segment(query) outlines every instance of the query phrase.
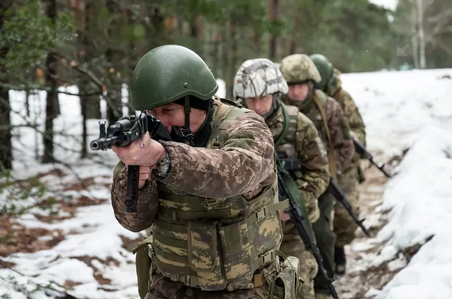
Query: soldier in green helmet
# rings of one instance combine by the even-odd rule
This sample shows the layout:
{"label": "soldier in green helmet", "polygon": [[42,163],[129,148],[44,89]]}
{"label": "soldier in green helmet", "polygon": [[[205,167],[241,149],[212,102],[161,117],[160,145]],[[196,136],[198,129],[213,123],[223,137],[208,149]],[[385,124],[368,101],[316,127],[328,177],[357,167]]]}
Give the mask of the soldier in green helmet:
{"label": "soldier in green helmet", "polygon": [[[112,190],[112,203],[116,219],[126,229],[136,232],[150,228],[152,236],[142,241],[136,250],[140,298],[150,299],[271,298],[294,298],[297,276],[290,259],[281,259],[278,250],[283,239],[279,211],[287,207],[287,202],[279,202],[274,157],[274,148],[272,135],[262,118],[252,111],[222,102],[214,95],[218,88],[214,77],[204,61],[194,52],[184,47],[175,45],[165,45],[151,50],[139,62],[134,71],[131,88],[133,109],[146,111],[156,117],[169,130],[173,141],[156,141],[147,134],[126,147],[115,147],[114,151],[121,160],[115,169]],[[127,185],[127,165],[139,165],[140,171],[137,213],[127,212],[124,202]]]}
{"label": "soldier in green helmet", "polygon": [[[314,123],[327,150],[330,174],[334,177],[349,165],[353,157],[354,152],[354,148],[347,121],[339,104],[334,100],[321,91],[315,88],[314,84],[320,82],[321,78],[319,73],[311,59],[307,55],[301,54],[294,54],[284,58],[281,62],[281,72],[290,87],[287,95],[283,100],[287,103],[296,106]],[[330,276],[334,276],[334,246],[336,239],[333,229],[333,214],[334,199],[328,191],[321,195],[318,202],[320,211],[320,218],[313,225],[314,232],[317,240],[317,244],[324,260],[324,266]],[[316,299],[330,298],[327,282],[319,274],[315,279],[314,283]]]}
{"label": "soldier in green helmet", "polygon": [[[277,66],[268,59],[252,59],[244,62],[236,74],[234,81],[234,98],[245,103],[246,107],[253,110],[264,118],[272,133],[278,155],[282,158],[297,159],[302,169],[289,170],[293,177],[297,189],[289,191],[300,193],[304,203],[308,220],[313,223],[319,218],[319,212],[317,198],[325,191],[329,181],[328,162],[325,149],[321,142],[314,124],[306,116],[299,112],[297,107],[284,105],[280,100],[282,96],[288,92],[288,86]],[[317,273],[317,265],[312,255],[305,247],[295,227],[286,214],[282,214],[284,236],[281,251],[287,255],[297,257],[300,262],[299,276],[303,283],[297,294],[298,299],[315,299],[313,280]]]}
{"label": "soldier in green helmet", "polygon": [[[331,62],[324,56],[320,54],[315,54],[310,56],[317,68],[322,78],[320,82],[315,84],[317,88],[323,91],[333,98],[340,104],[345,116],[348,121],[352,135],[365,145],[365,139],[366,135],[364,122],[359,111],[350,94],[343,89],[341,81],[339,77],[340,72],[334,68]],[[337,274],[344,274],[346,270],[346,258],[344,246],[351,243],[355,236],[357,225],[341,205],[335,205],[334,230],[337,236],[335,248],[335,261]],[[359,164],[360,156],[356,153],[351,164],[345,168],[338,177],[338,183],[342,190],[346,195],[354,210],[359,216],[359,199],[358,184],[364,180],[363,172]]]}

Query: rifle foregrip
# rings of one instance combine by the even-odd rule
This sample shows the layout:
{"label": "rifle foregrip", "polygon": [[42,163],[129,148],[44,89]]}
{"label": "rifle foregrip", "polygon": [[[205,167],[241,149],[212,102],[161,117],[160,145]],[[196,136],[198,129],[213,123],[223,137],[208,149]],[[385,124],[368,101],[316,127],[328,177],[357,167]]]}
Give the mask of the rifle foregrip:
{"label": "rifle foregrip", "polygon": [[124,202],[127,212],[132,213],[138,212],[137,211],[138,190],[139,182],[139,166],[131,165],[129,165],[128,168],[127,189],[126,194],[126,198]]}

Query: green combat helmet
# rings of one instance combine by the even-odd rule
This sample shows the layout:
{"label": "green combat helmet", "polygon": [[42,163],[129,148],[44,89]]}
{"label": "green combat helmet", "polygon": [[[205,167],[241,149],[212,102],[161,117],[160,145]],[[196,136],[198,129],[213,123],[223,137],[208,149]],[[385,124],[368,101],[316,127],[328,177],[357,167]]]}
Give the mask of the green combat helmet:
{"label": "green combat helmet", "polygon": [[218,89],[217,83],[212,73],[204,61],[194,52],[184,47],[177,45],[165,45],[154,48],[142,57],[135,68],[133,75],[131,87],[131,106],[136,110],[148,110],[177,101],[179,103],[184,105],[185,113],[185,126],[180,130],[176,129],[182,137],[186,137],[193,138],[190,128],[190,117],[191,107],[196,108],[207,106],[202,104],[211,99]]}
{"label": "green combat helmet", "polygon": [[175,101],[188,96],[192,96],[201,100],[208,100],[218,91],[218,86],[212,73],[204,61],[194,52],[184,47],[176,45],[165,45],[154,48],[142,57],[134,70],[131,87],[131,106],[136,110],[149,110]]}
{"label": "green combat helmet", "polygon": [[280,69],[283,76],[286,80],[288,84],[294,84],[303,83],[307,81],[313,81],[318,84],[321,80],[320,74],[312,60],[308,56],[304,54],[294,54],[286,57],[281,61],[281,65]]}
{"label": "green combat helmet", "polygon": [[328,84],[331,79],[333,75],[333,71],[334,71],[332,63],[323,55],[319,54],[314,54],[310,56],[311,59],[314,63],[320,74],[322,79],[321,79],[320,83],[316,83],[315,87],[326,92],[328,85]]}

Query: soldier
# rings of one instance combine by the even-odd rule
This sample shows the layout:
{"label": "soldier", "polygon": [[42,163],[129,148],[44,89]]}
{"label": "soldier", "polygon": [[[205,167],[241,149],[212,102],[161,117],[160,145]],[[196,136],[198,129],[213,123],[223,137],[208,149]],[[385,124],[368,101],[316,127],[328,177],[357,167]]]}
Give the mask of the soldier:
{"label": "soldier", "polygon": [[[126,147],[115,147],[114,151],[121,160],[115,168],[112,189],[112,203],[116,219],[126,229],[137,232],[151,227],[152,236],[142,241],[137,249],[137,269],[140,297],[148,299],[195,299],[228,298],[232,299],[259,298],[294,298],[296,277],[294,269],[287,260],[283,261],[277,256],[282,238],[282,229],[278,211],[287,207],[287,202],[278,202],[277,183],[272,135],[262,118],[252,111],[224,104],[214,95],[218,88],[214,77],[203,60],[193,51],[177,45],[165,45],[152,50],[142,57],[134,71],[131,87],[132,96],[131,105],[136,110],[144,110],[156,117],[169,130],[173,141],[165,142],[152,139],[148,134]],[[127,165],[140,165],[140,171],[137,213],[127,212],[124,202],[127,185]]]}
{"label": "soldier", "polygon": [[[314,88],[314,83],[320,82],[321,78],[319,73],[314,64],[308,56],[303,54],[295,54],[284,58],[281,62],[281,71],[289,86],[288,94],[284,101],[298,107],[301,112],[311,119],[319,132],[320,138],[326,146],[329,163],[330,174],[334,177],[349,165],[354,153],[354,147],[350,134],[348,125],[339,104],[319,90]],[[336,237],[333,231],[332,223],[334,199],[329,192],[325,192],[319,199],[320,216],[318,221],[314,223],[313,227],[316,237],[319,249],[322,254],[325,268],[330,276],[334,276],[334,246]],[[326,282],[321,276],[317,275],[314,282],[316,298],[330,298]]]}
{"label": "soldier", "polygon": [[[253,110],[264,118],[272,133],[278,155],[285,157],[299,159],[303,171],[293,171],[298,189],[294,192],[299,192],[304,200],[308,217],[310,222],[316,221],[319,216],[317,199],[325,190],[329,182],[328,163],[325,149],[319,138],[317,131],[313,123],[306,116],[299,112],[297,107],[284,105],[280,100],[281,96],[287,93],[288,87],[278,68],[269,59],[254,59],[245,61],[239,69],[234,80],[234,98],[243,101],[247,108]],[[287,255],[296,256],[301,262],[299,276],[304,282],[296,295],[298,299],[315,299],[313,281],[317,273],[317,265],[311,253],[307,251],[296,229],[286,214],[282,214],[284,236],[281,251]]]}
{"label": "soldier", "polygon": [[[341,79],[339,77],[340,72],[336,69],[332,65],[325,56],[318,54],[310,56],[317,68],[322,78],[320,82],[315,84],[316,88],[320,89],[336,100],[341,106],[348,121],[352,135],[365,145],[365,125],[358,109],[349,93],[345,91],[342,87]],[[337,274],[344,274],[346,271],[346,258],[344,246],[351,243],[355,236],[357,225],[341,205],[335,205],[334,231],[337,237],[335,248],[335,262],[336,268],[335,270]],[[342,190],[346,195],[354,210],[359,216],[359,200],[358,183],[364,182],[364,176],[359,164],[360,156],[356,153],[351,164],[342,171],[341,175],[338,176],[338,183]]]}

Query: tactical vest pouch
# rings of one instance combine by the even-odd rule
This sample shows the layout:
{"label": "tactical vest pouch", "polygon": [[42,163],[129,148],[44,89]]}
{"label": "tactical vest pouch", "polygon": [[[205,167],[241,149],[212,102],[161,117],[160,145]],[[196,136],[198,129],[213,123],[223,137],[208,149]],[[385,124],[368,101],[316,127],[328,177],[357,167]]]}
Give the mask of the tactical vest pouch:
{"label": "tactical vest pouch", "polygon": [[276,258],[275,248],[279,248],[282,234],[278,211],[287,207],[289,202],[283,201],[266,206],[251,214],[238,222],[222,225],[216,222],[208,222],[194,221],[184,225],[171,224],[157,220],[153,226],[153,247],[156,254],[152,261],[164,275],[174,281],[179,281],[190,287],[198,287],[205,291],[246,289],[256,287],[255,271],[273,262]]}
{"label": "tactical vest pouch", "polygon": [[265,298],[274,299],[297,299],[296,294],[303,281],[299,280],[298,274],[299,268],[299,260],[295,257],[286,257],[281,251],[276,251],[278,256],[275,263],[270,266],[270,267],[263,269],[262,273],[268,286],[269,295]]}
{"label": "tactical vest pouch", "polygon": [[191,269],[197,272],[197,282],[199,287],[204,290],[221,290],[225,288],[226,283],[222,269],[218,250],[217,237],[218,239],[217,222],[210,223],[202,222],[190,222],[188,226],[188,262]]}
{"label": "tactical vest pouch", "polygon": [[145,298],[148,291],[150,276],[151,260],[149,254],[149,245],[152,241],[152,237],[149,237],[144,240],[138,244],[137,248],[134,249],[133,252],[136,256],[136,269],[138,284],[138,292],[141,299]]}
{"label": "tactical vest pouch", "polygon": [[290,257],[285,259],[281,266],[281,272],[279,272],[274,283],[273,291],[270,296],[270,299],[274,298],[289,299],[296,299],[296,295],[297,291],[300,286],[298,282],[299,281],[298,274],[299,260],[294,257]]}
{"label": "tactical vest pouch", "polygon": [[[236,289],[253,288],[253,277],[256,270],[272,262],[276,259],[276,253],[274,249],[279,247],[281,242],[281,230],[279,217],[272,208],[271,210],[264,208],[254,213],[245,220],[219,228],[221,239],[221,249],[223,253],[223,264],[226,277],[230,290]],[[275,209],[279,206],[282,208],[287,206],[287,201],[280,204],[274,204]]]}

